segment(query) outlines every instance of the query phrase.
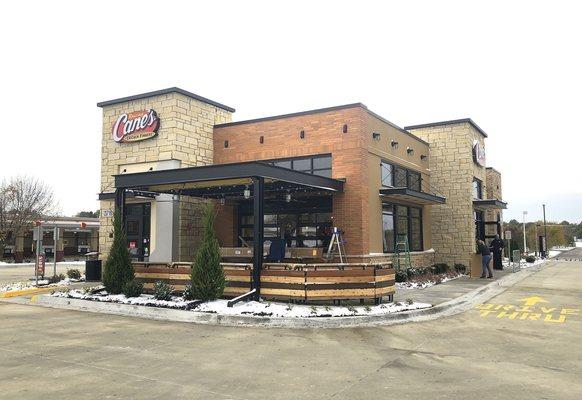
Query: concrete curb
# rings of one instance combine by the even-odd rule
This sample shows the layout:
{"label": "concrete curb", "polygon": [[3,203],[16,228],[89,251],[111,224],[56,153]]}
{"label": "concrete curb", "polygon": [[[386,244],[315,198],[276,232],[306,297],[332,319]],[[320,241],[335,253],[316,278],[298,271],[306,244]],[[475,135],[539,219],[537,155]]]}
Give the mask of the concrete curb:
{"label": "concrete curb", "polygon": [[546,263],[540,266],[528,268],[505,276],[482,287],[467,293],[459,297],[430,308],[376,316],[331,317],[294,318],[243,316],[220,315],[209,313],[134,305],[101,302],[41,295],[34,296],[30,299],[16,297],[0,300],[17,304],[36,305],[45,307],[144,318],[157,320],[228,326],[236,326],[303,329],[312,328],[343,328],[385,326],[414,322],[420,322],[429,321],[458,314],[486,301],[533,274],[551,264]]}

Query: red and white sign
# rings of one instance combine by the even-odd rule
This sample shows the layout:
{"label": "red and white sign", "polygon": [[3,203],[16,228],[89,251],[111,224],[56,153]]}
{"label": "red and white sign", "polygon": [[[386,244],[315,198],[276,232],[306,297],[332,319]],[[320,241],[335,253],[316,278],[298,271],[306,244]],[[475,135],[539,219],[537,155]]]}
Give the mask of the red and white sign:
{"label": "red and white sign", "polygon": [[40,276],[44,276],[45,272],[45,254],[42,254],[42,253],[38,255],[37,264],[37,275]]}
{"label": "red and white sign", "polygon": [[480,166],[485,167],[486,165],[486,159],[485,150],[483,146],[477,141],[475,141],[473,147],[473,158],[475,163]]}
{"label": "red and white sign", "polygon": [[113,140],[119,143],[126,142],[133,142],[148,139],[156,136],[160,125],[160,120],[153,108],[148,110],[142,110],[120,115],[113,126],[112,134]]}
{"label": "red and white sign", "polygon": [[129,244],[129,248],[131,249],[135,249],[136,247],[136,242],[134,241],[130,241]]}

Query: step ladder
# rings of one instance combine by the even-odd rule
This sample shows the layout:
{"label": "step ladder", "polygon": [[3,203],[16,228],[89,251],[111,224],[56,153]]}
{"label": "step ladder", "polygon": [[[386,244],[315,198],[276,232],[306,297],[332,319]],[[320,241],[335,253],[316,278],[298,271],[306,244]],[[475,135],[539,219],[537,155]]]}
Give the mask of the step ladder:
{"label": "step ladder", "polygon": [[[410,251],[409,246],[408,238],[406,234],[397,234],[394,249],[394,265],[396,270],[401,270],[402,268],[406,269],[411,267]],[[404,262],[401,266],[401,258],[403,253],[404,255]]]}
{"label": "step ladder", "polygon": [[339,256],[340,263],[344,263],[344,259],[346,255],[345,250],[344,243],[341,231],[337,227],[333,227],[333,231],[332,235],[325,258],[325,262],[329,262],[333,260],[335,256]]}

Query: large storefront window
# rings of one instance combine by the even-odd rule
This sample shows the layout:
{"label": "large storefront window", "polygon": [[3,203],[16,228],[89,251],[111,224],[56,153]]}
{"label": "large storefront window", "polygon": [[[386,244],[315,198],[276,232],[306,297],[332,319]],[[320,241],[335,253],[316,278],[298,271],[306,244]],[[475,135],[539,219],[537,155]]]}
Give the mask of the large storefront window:
{"label": "large storefront window", "polygon": [[298,171],[330,178],[332,177],[332,159],[331,155],[327,154],[326,155],[322,155],[302,157],[279,159],[271,160],[267,161],[269,164],[280,167]]}
{"label": "large storefront window", "polygon": [[382,212],[383,238],[383,248],[385,253],[393,251],[395,242],[394,241],[395,237],[394,224],[394,217],[392,207],[385,207]]}
{"label": "large storefront window", "polygon": [[[301,203],[279,204],[265,204],[264,227],[264,240],[271,238],[284,238],[288,247],[321,247],[326,248],[329,244],[332,229],[331,198],[317,199],[304,198]],[[249,245],[253,244],[253,217],[251,204],[242,204],[239,209],[239,237]]]}
{"label": "large storefront window", "polygon": [[409,245],[411,251],[422,251],[423,247],[422,234],[422,211],[420,208],[391,204],[383,204],[382,216],[383,230],[383,247],[385,253],[390,253],[394,251],[394,246],[398,235],[406,235]]}
{"label": "large storefront window", "polygon": [[418,191],[422,191],[421,186],[422,179],[420,173],[383,161],[381,163],[381,185],[384,187],[392,187],[401,188],[403,187]]}

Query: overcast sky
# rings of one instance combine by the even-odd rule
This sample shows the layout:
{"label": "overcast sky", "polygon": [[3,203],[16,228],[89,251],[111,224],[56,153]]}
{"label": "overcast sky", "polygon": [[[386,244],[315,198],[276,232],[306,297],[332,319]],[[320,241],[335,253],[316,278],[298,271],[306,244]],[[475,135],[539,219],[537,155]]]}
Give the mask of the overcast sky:
{"label": "overcast sky", "polygon": [[0,175],[6,177],[21,174],[37,176],[53,187],[64,215],[99,208],[96,199],[100,184],[101,111],[96,102],[176,86],[236,108],[234,121],[360,101],[398,126],[470,117],[487,132],[487,163],[503,173],[504,200],[511,204],[503,219],[520,218],[523,210],[529,210],[528,218],[541,218],[541,203],[547,202],[548,219],[582,221],[581,149],[582,143],[580,124],[582,80],[580,5],[573,1],[534,2],[402,1],[365,2],[317,1],[264,2],[102,1],[89,2],[15,1],[2,3],[0,85],[1,134]]}

